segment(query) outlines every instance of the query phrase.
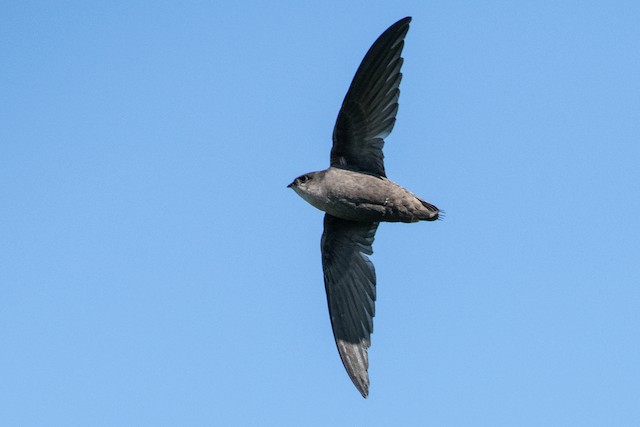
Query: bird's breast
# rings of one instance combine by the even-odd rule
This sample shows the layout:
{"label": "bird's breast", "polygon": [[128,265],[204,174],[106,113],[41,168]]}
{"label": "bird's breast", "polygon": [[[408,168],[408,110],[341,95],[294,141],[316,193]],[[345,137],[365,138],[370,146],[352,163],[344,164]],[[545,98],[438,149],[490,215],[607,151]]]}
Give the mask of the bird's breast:
{"label": "bird's breast", "polygon": [[346,220],[375,222],[384,221],[414,221],[405,215],[401,215],[405,204],[416,197],[403,188],[385,178],[352,171],[330,168],[324,176],[324,198],[321,202],[323,208],[319,208],[332,215]]}

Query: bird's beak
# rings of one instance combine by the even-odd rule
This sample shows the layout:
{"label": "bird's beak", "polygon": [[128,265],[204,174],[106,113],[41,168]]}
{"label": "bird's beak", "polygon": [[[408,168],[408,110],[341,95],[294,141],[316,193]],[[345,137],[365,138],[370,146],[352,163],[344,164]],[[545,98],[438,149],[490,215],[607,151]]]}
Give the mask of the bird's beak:
{"label": "bird's beak", "polygon": [[289,188],[290,188],[294,185],[295,181],[291,183],[286,187]]}

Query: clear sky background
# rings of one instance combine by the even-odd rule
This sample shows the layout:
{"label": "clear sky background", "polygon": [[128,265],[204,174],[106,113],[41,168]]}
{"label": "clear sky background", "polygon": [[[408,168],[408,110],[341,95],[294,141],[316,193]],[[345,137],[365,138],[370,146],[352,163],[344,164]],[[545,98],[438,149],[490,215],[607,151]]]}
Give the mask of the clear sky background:
{"label": "clear sky background", "polygon": [[[640,420],[640,5],[638,1],[482,2],[369,1],[299,2],[52,2],[5,1],[0,8],[0,420],[1,426],[228,425],[639,426]],[[406,42],[398,121],[385,146],[387,175],[447,212],[443,222],[381,225],[372,256],[378,275],[378,301],[370,359],[371,397],[362,400],[342,367],[331,333],[320,263],[321,214],[285,187],[299,174],[327,167],[334,121],[353,74],[370,45],[390,25],[407,14],[414,17]]]}

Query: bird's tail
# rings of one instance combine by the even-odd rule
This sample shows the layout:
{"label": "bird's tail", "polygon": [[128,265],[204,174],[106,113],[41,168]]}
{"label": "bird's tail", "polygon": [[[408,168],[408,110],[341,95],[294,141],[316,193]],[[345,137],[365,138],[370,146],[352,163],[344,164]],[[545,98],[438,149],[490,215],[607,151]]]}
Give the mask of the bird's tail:
{"label": "bird's tail", "polygon": [[438,220],[440,216],[440,210],[435,206],[423,200],[424,199],[417,198],[425,209],[421,213],[419,220],[433,221]]}

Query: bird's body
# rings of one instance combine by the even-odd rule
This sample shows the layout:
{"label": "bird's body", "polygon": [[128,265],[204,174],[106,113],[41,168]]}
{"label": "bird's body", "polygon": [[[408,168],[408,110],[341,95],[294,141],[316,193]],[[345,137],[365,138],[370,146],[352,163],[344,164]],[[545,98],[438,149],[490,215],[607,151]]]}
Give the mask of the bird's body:
{"label": "bird's body", "polygon": [[393,128],[398,107],[399,87],[402,75],[400,71],[403,61],[401,54],[411,18],[407,17],[395,23],[380,36],[368,51],[356,73],[340,110],[333,133],[333,145],[328,169],[303,175],[295,179],[289,186],[307,202],[326,213],[321,243],[323,273],[333,333],[341,359],[351,379],[363,396],[367,398],[369,385],[367,349],[370,345],[376,296],[376,279],[374,266],[367,256],[373,254],[372,245],[379,222],[403,222],[432,221],[439,218],[439,209],[386,178],[382,151],[384,140]]}
{"label": "bird's body", "polygon": [[293,186],[294,191],[313,206],[331,215],[345,220],[371,222],[416,222],[422,220],[433,220],[438,218],[438,209],[434,206],[419,198],[409,191],[384,177],[333,167],[325,170],[304,175],[309,178],[303,183],[300,177],[298,183]]}

